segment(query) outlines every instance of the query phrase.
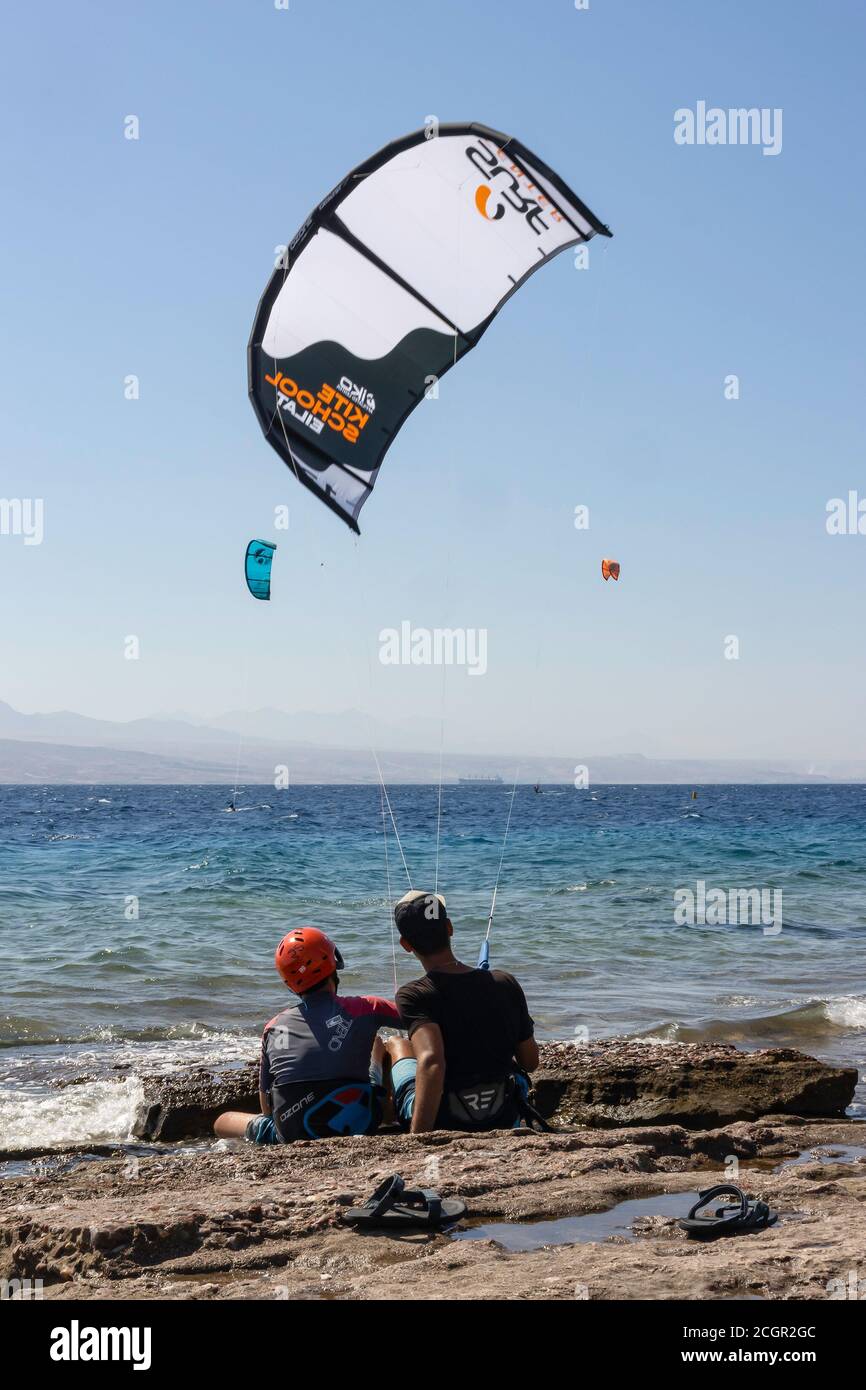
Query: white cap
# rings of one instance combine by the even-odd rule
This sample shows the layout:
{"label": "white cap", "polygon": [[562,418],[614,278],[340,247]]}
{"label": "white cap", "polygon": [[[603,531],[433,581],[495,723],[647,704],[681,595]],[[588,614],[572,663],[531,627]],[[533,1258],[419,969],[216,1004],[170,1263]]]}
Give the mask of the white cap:
{"label": "white cap", "polygon": [[[440,904],[443,912],[447,915],[446,899],[442,894],[426,892],[419,890],[409,890],[395,905],[395,916],[398,909],[424,898],[431,907],[434,900]],[[432,914],[428,914],[438,918],[439,914],[438,909]]]}

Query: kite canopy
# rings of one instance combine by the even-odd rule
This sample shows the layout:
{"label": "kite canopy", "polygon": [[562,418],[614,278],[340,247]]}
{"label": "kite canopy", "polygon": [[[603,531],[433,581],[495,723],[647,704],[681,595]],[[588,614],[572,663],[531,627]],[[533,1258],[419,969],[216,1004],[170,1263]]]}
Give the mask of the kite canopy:
{"label": "kite canopy", "polygon": [[601,565],[602,575],[605,581],[611,579],[618,581],[620,574],[620,563],[610,559],[603,559]]}
{"label": "kite canopy", "polygon": [[247,547],[245,559],[245,576],[248,589],[254,598],[262,600],[270,600],[270,586],[272,559],[277,545],[261,540],[251,540]]}
{"label": "kite canopy", "polygon": [[568,247],[611,233],[548,166],[513,138],[478,124],[449,124],[395,140],[347,175],[321,202],[291,241],[260,301],[248,349],[249,393],[265,437],[301,481],[358,532],[357,518],[374,485],[384,455],[408,415],[440,377],[476,344],[504,302],[534,270]]}

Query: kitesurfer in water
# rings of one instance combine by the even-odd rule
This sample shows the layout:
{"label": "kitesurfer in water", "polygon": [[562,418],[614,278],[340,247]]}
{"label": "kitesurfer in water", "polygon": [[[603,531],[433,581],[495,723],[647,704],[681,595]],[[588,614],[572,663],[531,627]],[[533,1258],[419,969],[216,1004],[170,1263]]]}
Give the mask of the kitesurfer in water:
{"label": "kitesurfer in water", "polygon": [[[400,1026],[395,1004],[377,996],[340,996],[338,971],[344,964],[338,949],[323,932],[309,925],[287,933],[274,954],[276,968],[296,998],[266,1025],[262,1040],[259,1084],[261,1115],[226,1111],[215,1120],[214,1131],[220,1138],[245,1138],[257,1144],[278,1144],[293,1140],[370,1133],[377,1129],[382,1117],[381,1067],[371,1067],[371,1055],[380,1025]],[[381,1042],[377,1049],[377,1059],[383,1055]]]}
{"label": "kitesurfer in water", "polygon": [[417,957],[426,974],[397,990],[396,1002],[408,1039],[394,1037],[383,1045],[390,1056],[395,1109],[400,1125],[416,1134],[439,1128],[470,1130],[515,1127],[530,1111],[526,1101],[528,1082],[526,1074],[538,1066],[539,1053],[524,993],[516,979],[505,971],[476,969],[459,962],[452,950],[453,929],[442,895],[415,891],[406,894],[395,906],[394,916],[402,947]]}

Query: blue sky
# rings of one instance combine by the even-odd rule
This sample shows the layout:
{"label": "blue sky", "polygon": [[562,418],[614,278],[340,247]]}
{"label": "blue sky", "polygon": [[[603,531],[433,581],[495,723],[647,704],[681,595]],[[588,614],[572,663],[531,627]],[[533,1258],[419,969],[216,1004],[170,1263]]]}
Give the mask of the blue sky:
{"label": "blue sky", "polygon": [[[674,756],[862,757],[864,536],[827,536],[826,501],[866,487],[863,430],[863,5],[596,0],[582,13],[568,0],[420,4],[293,0],[287,12],[264,0],[140,6],[47,3],[8,15],[0,70],[5,198],[0,386],[4,426],[0,496],[44,498],[46,539],[37,547],[0,535],[1,698],[24,710],[64,708],[119,719],[177,709],[204,715],[240,705],[330,709],[362,705],[393,718],[441,712],[442,672],[379,666],[378,631],[401,622],[488,628],[490,670],[483,679],[449,670],[445,683],[446,745],[566,754],[633,750]],[[412,417],[388,455],[358,540],[294,481],[261,436],[246,396],[246,339],[274,254],[346,169],[427,118],[478,120],[515,134],[557,169],[616,235],[592,244],[589,272],[562,255],[510,301],[481,343]],[[697,103],[783,108],[783,152],[768,158],[756,147],[679,147],[673,140],[675,110]],[[239,582],[245,541],[260,534],[279,540],[272,605],[250,601]],[[291,506],[291,530],[275,536],[271,517],[280,502]],[[622,562],[619,586],[600,581],[602,555]],[[140,636],[141,660],[123,660],[125,635]],[[573,529],[575,505],[590,506],[590,530]],[[740,400],[723,399],[726,374],[740,376]],[[124,377],[140,377],[140,400],[124,400]],[[740,660],[723,659],[726,635],[740,637]],[[123,139],[126,115],[139,116],[140,140]]]}

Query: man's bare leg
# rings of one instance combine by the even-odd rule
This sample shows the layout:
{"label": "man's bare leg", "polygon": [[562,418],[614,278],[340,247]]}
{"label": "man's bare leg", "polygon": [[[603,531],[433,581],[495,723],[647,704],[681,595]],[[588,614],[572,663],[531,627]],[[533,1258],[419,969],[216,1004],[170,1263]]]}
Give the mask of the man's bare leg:
{"label": "man's bare leg", "polygon": [[391,1037],[383,1045],[390,1057],[392,1066],[394,1062],[407,1058],[414,1058],[415,1055],[411,1039],[402,1037]]}
{"label": "man's bare leg", "polygon": [[214,1131],[218,1138],[244,1138],[247,1127],[251,1120],[258,1117],[251,1113],[227,1111],[218,1116],[214,1123]]}

